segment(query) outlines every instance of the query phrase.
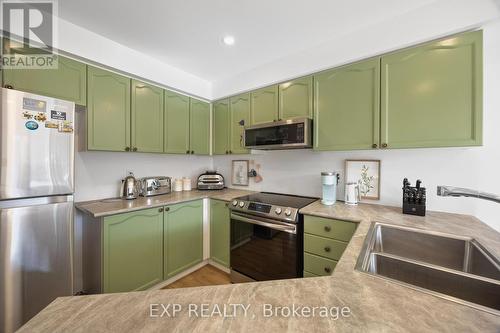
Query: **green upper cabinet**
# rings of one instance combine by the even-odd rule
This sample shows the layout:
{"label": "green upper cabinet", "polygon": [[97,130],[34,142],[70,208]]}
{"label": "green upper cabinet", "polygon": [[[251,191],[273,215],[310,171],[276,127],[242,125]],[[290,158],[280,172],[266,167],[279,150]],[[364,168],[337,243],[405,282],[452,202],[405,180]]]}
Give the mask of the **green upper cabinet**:
{"label": "green upper cabinet", "polygon": [[191,154],[204,155],[210,155],[210,104],[202,101],[191,98],[190,103],[190,146]]}
{"label": "green upper cabinet", "polygon": [[87,146],[89,150],[126,151],[130,151],[130,106],[131,102],[130,95],[130,87],[131,79],[105,70],[89,66],[88,69],[88,80],[87,127],[88,135]]}
{"label": "green upper cabinet", "polygon": [[213,154],[218,155],[228,154],[229,152],[230,125],[229,108],[229,99],[224,99],[213,103]]}
{"label": "green upper cabinet", "polygon": [[14,89],[42,95],[71,101],[81,105],[86,105],[87,79],[87,65],[74,60],[60,56],[58,56],[58,69],[3,69],[3,86],[12,86]]}
{"label": "green upper cabinet", "polygon": [[377,148],[379,143],[380,105],[380,59],[377,58],[323,72],[314,76],[314,150],[345,150]]}
{"label": "green upper cabinet", "polygon": [[202,200],[198,200],[189,202],[177,204],[165,207],[164,220],[164,278],[167,279],[202,261],[203,259],[203,204]]}
{"label": "green upper cabinet", "polygon": [[164,136],[164,102],[163,89],[136,80],[132,80],[132,92],[131,96],[132,100],[131,111],[131,128],[132,150],[142,152],[163,152]]}
{"label": "green upper cabinet", "polygon": [[313,117],[313,79],[312,75],[307,77],[299,78],[279,85],[279,120],[303,117]]}
{"label": "green upper cabinet", "polygon": [[164,126],[164,150],[166,153],[181,154],[189,153],[190,149],[189,143],[190,129],[189,108],[190,110],[190,99],[188,96],[182,95],[172,91],[166,90],[164,94],[165,96],[165,101],[164,105],[165,109],[164,117],[165,121]]}
{"label": "green upper cabinet", "polygon": [[248,153],[248,150],[244,148],[244,126],[248,126],[250,118],[250,93],[245,93],[230,98],[230,153],[237,154],[244,154]]}
{"label": "green upper cabinet", "polygon": [[250,125],[252,125],[270,122],[277,121],[279,117],[278,112],[278,85],[268,87],[259,89],[255,91],[251,92],[250,114],[251,118],[250,121]]}
{"label": "green upper cabinet", "polygon": [[230,247],[229,249],[230,239],[230,213],[226,202],[217,200],[210,200],[210,258],[217,263],[229,268]]}
{"label": "green upper cabinet", "polygon": [[381,142],[383,148],[442,147],[453,146],[470,146],[482,144],[482,31],[475,31],[414,47],[382,57],[381,73]]}
{"label": "green upper cabinet", "polygon": [[107,293],[118,292],[126,292],[136,290],[144,290],[162,281],[163,275],[163,216],[162,209],[153,208],[151,209],[105,217],[103,223],[103,292]]}

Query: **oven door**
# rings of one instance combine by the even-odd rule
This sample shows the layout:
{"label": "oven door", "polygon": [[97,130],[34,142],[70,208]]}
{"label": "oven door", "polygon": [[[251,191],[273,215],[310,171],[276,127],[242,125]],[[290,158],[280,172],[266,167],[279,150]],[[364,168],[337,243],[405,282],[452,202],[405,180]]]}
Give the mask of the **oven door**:
{"label": "oven door", "polygon": [[296,224],[286,223],[262,217],[231,211],[230,256],[231,270],[251,279],[258,281],[293,278],[302,276],[301,260],[302,244],[300,225]]}
{"label": "oven door", "polygon": [[298,119],[286,120],[250,126],[246,126],[244,130],[244,146],[248,149],[260,149],[264,150],[283,149],[312,148],[312,121],[308,118],[296,118]]}

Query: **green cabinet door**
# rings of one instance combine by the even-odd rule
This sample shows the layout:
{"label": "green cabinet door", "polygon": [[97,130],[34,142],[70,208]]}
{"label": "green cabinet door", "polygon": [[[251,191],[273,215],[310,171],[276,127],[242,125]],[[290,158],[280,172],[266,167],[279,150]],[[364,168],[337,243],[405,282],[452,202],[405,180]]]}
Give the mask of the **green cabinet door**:
{"label": "green cabinet door", "polygon": [[130,79],[120,75],[101,69],[89,66],[88,73],[87,134],[87,149],[92,150],[121,151],[130,151]]}
{"label": "green cabinet door", "polygon": [[164,127],[164,150],[166,153],[179,154],[185,154],[189,153],[190,148],[189,144],[190,128],[189,112],[190,104],[190,99],[188,96],[182,95],[172,91],[166,90],[165,93],[165,99],[164,108],[165,106],[164,119],[165,122]]}
{"label": "green cabinet door", "polygon": [[105,217],[103,224],[103,292],[108,293],[133,291],[146,289],[162,281],[163,275],[163,213],[157,208]]}
{"label": "green cabinet door", "polygon": [[210,104],[202,101],[191,98],[190,101],[190,146],[191,154],[204,155],[210,155]]}
{"label": "green cabinet door", "polygon": [[229,152],[230,123],[229,112],[229,99],[224,99],[213,103],[213,154],[218,155],[228,154]]}
{"label": "green cabinet door", "polygon": [[210,200],[210,258],[214,261],[226,267],[229,267],[230,250],[229,246],[230,240],[230,213],[226,202],[217,200]]}
{"label": "green cabinet door", "polygon": [[289,119],[301,117],[313,117],[313,79],[312,75],[307,77],[299,78],[279,85],[279,119]]}
{"label": "green cabinet door", "polygon": [[278,112],[278,85],[268,87],[259,89],[255,91],[251,92],[251,96],[250,125],[252,125],[270,122],[277,121],[279,117]]}
{"label": "green cabinet door", "polygon": [[248,150],[244,148],[244,126],[247,126],[249,124],[250,116],[250,93],[245,93],[230,98],[230,153],[235,154],[244,154],[248,153]]}
{"label": "green cabinet door", "polygon": [[482,145],[482,31],[476,31],[411,48],[382,57],[381,70],[381,142],[383,148],[402,148],[464,146]]}
{"label": "green cabinet door", "polygon": [[57,55],[58,63],[58,69],[3,69],[3,86],[12,86],[14,89],[56,98],[75,102],[77,104],[86,105],[87,79],[87,65],[74,60]]}
{"label": "green cabinet door", "polygon": [[345,150],[378,148],[379,142],[380,106],[380,59],[376,58],[323,72],[314,76],[314,150]]}
{"label": "green cabinet door", "polygon": [[136,80],[132,80],[132,86],[131,125],[132,150],[143,152],[163,152],[164,134],[164,102],[163,89]]}
{"label": "green cabinet door", "polygon": [[164,221],[164,278],[167,279],[202,261],[203,259],[203,205],[202,200],[193,201],[169,206],[165,208]]}

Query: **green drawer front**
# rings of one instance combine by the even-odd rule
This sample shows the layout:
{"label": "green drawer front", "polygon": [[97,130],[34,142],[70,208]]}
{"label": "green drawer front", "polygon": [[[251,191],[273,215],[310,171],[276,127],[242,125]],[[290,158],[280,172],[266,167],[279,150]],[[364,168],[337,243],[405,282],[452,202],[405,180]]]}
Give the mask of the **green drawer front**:
{"label": "green drawer front", "polygon": [[319,236],[326,237],[348,242],[350,240],[356,229],[357,225],[356,223],[331,219],[329,219],[313,216],[305,216],[304,230],[306,234],[307,233]]}
{"label": "green drawer front", "polygon": [[304,278],[311,277],[318,277],[318,275],[305,271],[303,271],[303,276]]}
{"label": "green drawer front", "polygon": [[326,276],[331,275],[337,263],[337,261],[332,260],[328,259],[318,256],[307,253],[304,253],[304,270],[320,276]]}
{"label": "green drawer front", "polygon": [[314,254],[322,256],[330,259],[339,260],[345,249],[347,245],[347,243],[340,241],[327,238],[320,237],[308,234],[304,234],[304,251]]}

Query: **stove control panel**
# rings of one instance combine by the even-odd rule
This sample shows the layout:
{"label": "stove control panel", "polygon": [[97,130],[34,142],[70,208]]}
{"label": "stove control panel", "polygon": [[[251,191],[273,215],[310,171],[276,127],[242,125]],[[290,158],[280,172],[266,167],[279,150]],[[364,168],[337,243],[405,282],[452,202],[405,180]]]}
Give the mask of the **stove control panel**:
{"label": "stove control panel", "polygon": [[250,202],[242,200],[233,200],[230,207],[232,210],[263,216],[265,217],[288,222],[295,222],[297,219],[298,209],[294,208],[278,206],[263,203],[259,202]]}

